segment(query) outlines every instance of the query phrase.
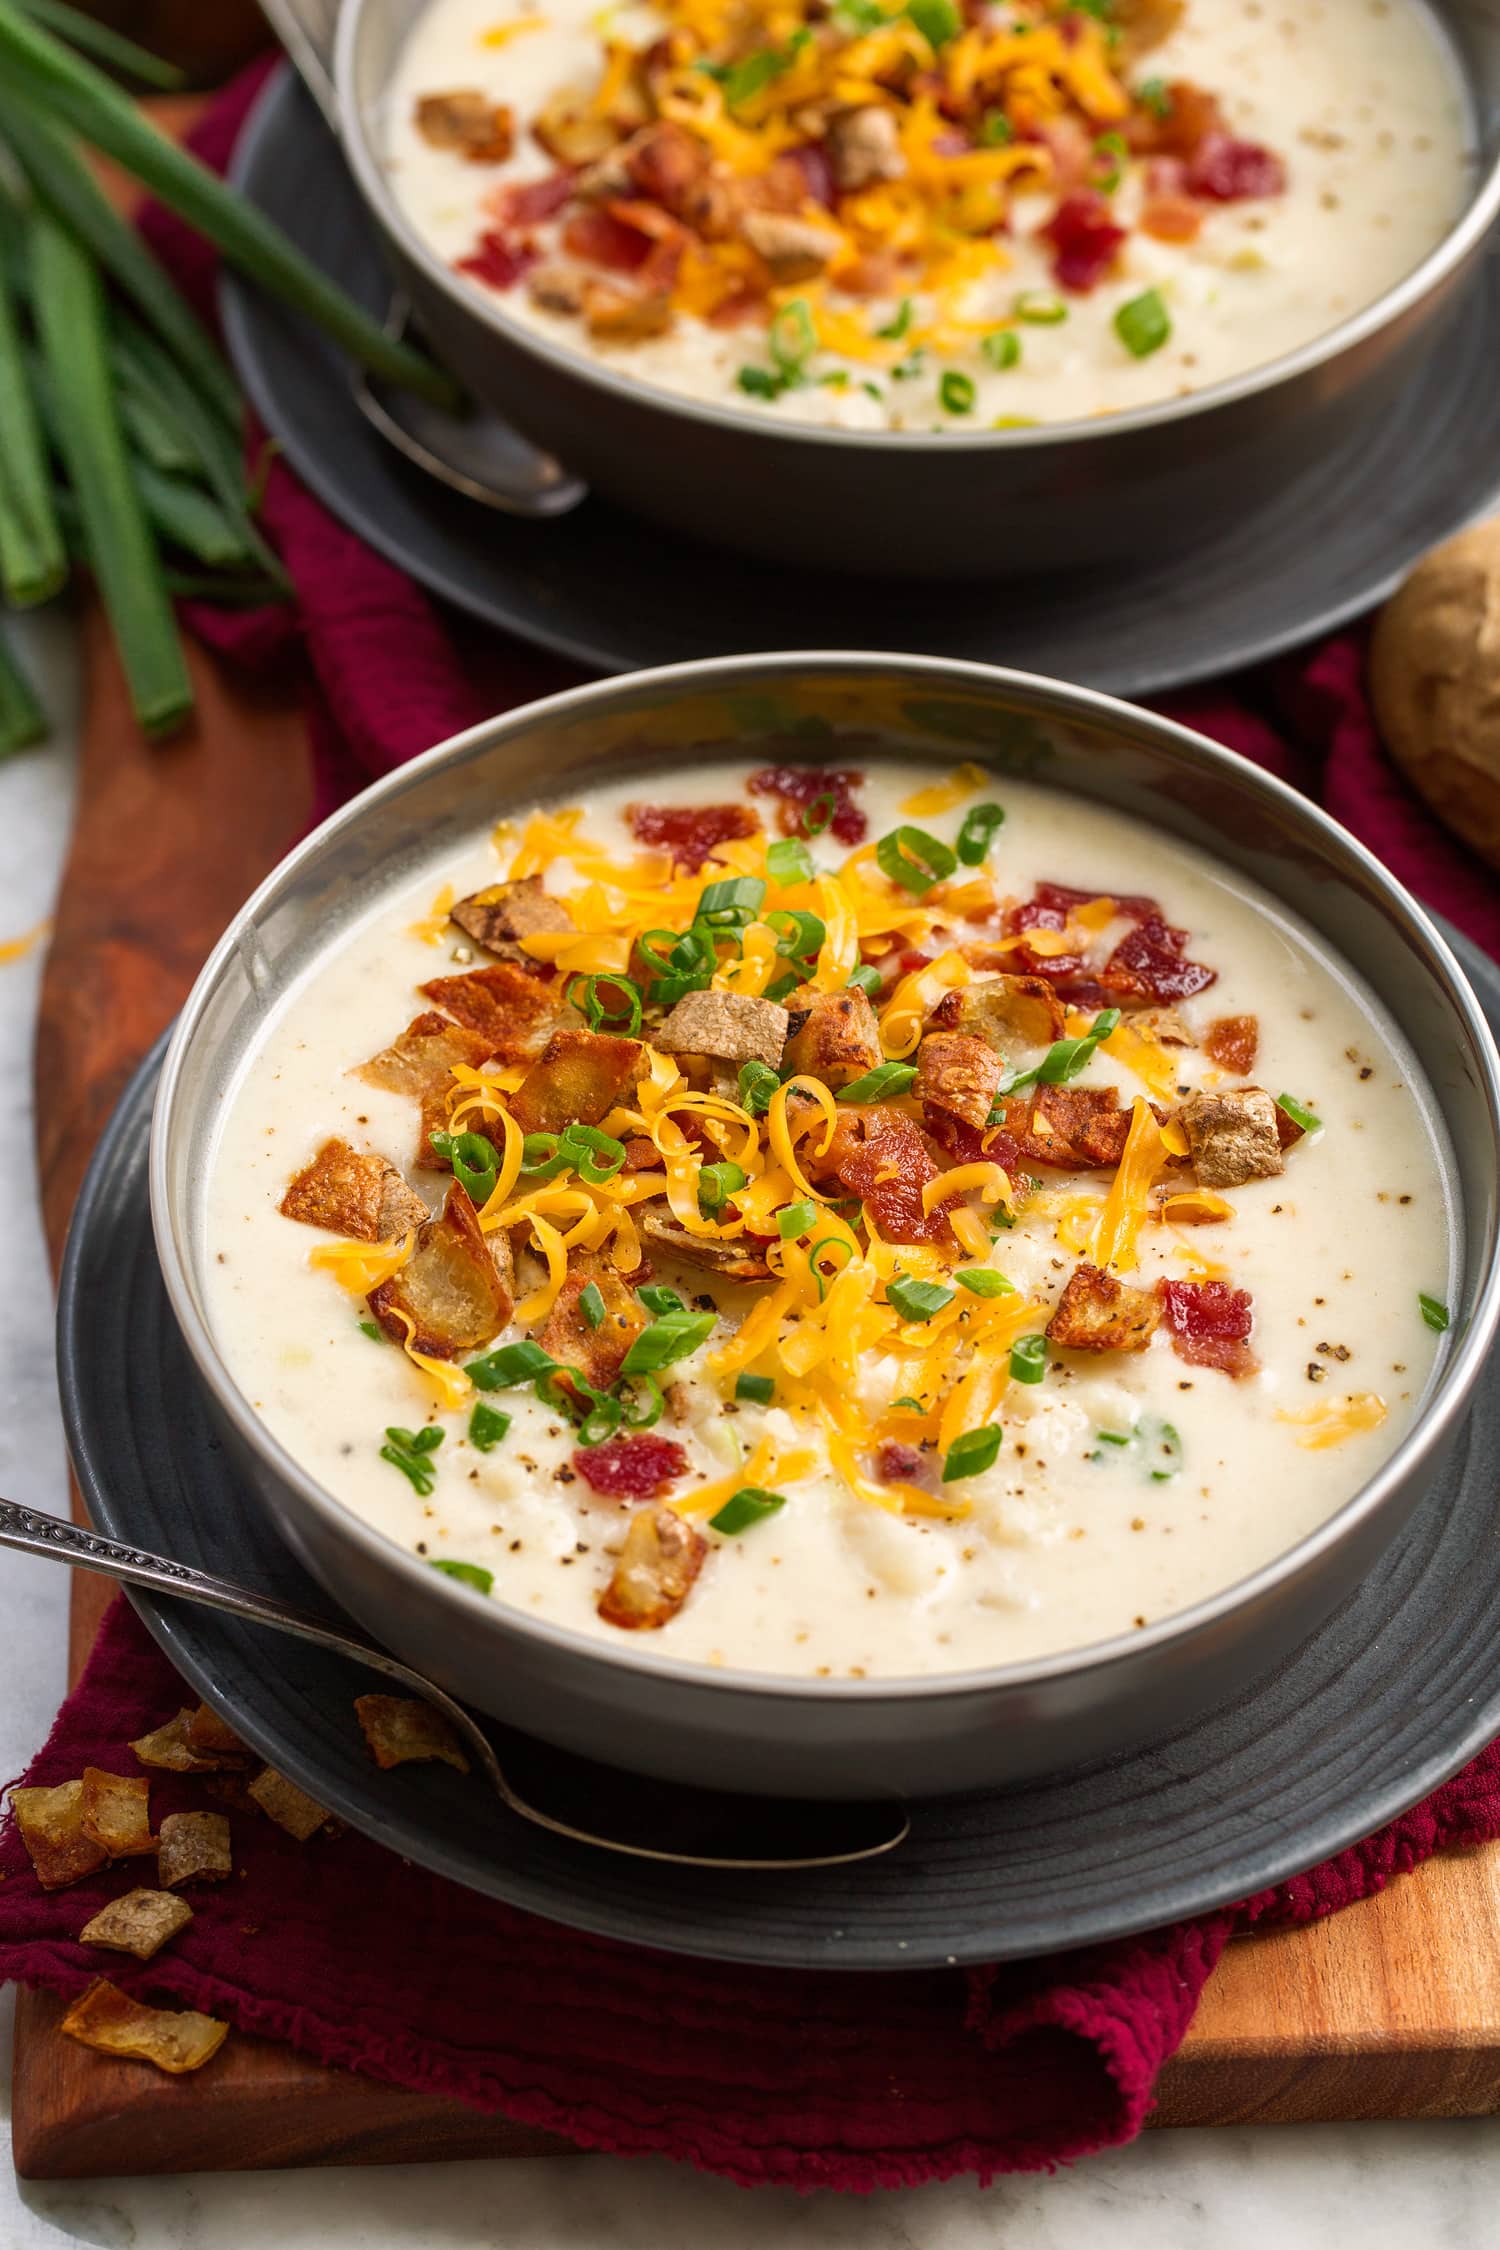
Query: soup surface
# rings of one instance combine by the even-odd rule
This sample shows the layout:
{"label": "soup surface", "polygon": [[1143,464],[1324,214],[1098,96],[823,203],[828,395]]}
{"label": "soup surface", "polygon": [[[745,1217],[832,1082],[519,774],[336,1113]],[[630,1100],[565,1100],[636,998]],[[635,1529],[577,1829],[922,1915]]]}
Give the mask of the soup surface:
{"label": "soup surface", "polygon": [[1367,993],[1280,905],[1171,839],[1085,801],[979,771],[880,761],[865,771],[696,766],[507,823],[375,908],[288,1000],[227,1100],[208,1201],[212,1325],[235,1378],[275,1436],[342,1503],[405,1547],[508,1605],[587,1633],[709,1663],[819,1676],[909,1675],[993,1665],[1129,1632],[1231,1584],[1326,1520],[1390,1452],[1417,1410],[1446,1318],[1451,1232],[1430,1097]]}
{"label": "soup surface", "polygon": [[791,420],[867,429],[967,429],[1080,419],[1186,394],[1278,357],[1324,333],[1390,288],[1442,238],[1461,208],[1470,178],[1468,110],[1453,56],[1420,0],[963,0],[663,0],[660,6],[557,0],[431,0],[406,44],[389,93],[384,142],[394,191],[431,247],[539,332],[674,393]]}

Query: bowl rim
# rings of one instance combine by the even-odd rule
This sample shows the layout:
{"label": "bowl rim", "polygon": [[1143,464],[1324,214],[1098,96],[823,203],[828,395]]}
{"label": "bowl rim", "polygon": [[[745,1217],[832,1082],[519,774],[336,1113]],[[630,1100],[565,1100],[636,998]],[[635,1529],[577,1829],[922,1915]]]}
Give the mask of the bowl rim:
{"label": "bowl rim", "polygon": [[948,1672],[824,1680],[704,1664],[627,1644],[618,1649],[569,1626],[542,1619],[439,1574],[328,1491],[271,1432],[234,1379],[194,1301],[191,1254],[167,1183],[169,1146],[177,1129],[183,1075],[201,1018],[229,968],[254,950],[253,925],[287,881],[368,813],[442,768],[498,741],[647,692],[704,691],[722,680],[739,686],[787,676],[895,678],[1022,697],[1057,722],[1121,727],[1246,783],[1303,830],[1324,856],[1342,857],[1375,888],[1398,931],[1441,986],[1478,1066],[1491,1132],[1491,1165],[1500,1184],[1500,1052],[1460,964],[1426,912],[1370,851],[1320,807],[1262,768],[1183,724],[1104,693],[1008,668],[920,655],[827,650],[699,659],[594,681],[522,704],[453,735],[384,775],[318,824],[280,860],[231,920],[194,981],[171,1036],[152,1109],[148,1190],[154,1239],[169,1303],[199,1373],[241,1440],[316,1517],[430,1601],[478,1605],[499,1640],[516,1633],[572,1660],[643,1674],[694,1693],[746,1694],[859,1705],[1024,1690],[1062,1677],[1108,1671],[1208,1630],[1294,1580],[1357,1529],[1456,1428],[1500,1326],[1500,1257],[1492,1258],[1479,1286],[1473,1316],[1437,1372],[1437,1386],[1396,1449],[1334,1513],[1290,1548],[1220,1591],[1129,1633],[1006,1664]]}
{"label": "bowl rim", "polygon": [[[374,108],[360,103],[355,88],[358,49],[369,0],[342,0],[334,52],[335,95],[341,147],[368,210],[407,260],[458,309],[550,369],[592,385],[625,403],[756,438],[886,452],[1027,452],[1155,431],[1231,406],[1309,374],[1396,324],[1431,297],[1479,249],[1500,212],[1500,142],[1484,170],[1475,85],[1444,19],[1439,24],[1460,71],[1477,165],[1472,194],[1450,228],[1419,263],[1372,302],[1295,350],[1195,391],[1116,413],[1016,429],[856,430],[791,421],[773,423],[736,404],[694,399],[622,373],[578,348],[553,340],[508,313],[500,296],[474,286],[431,250],[395,197],[374,137]],[[1446,19],[1447,5],[1427,6],[1422,11]]]}

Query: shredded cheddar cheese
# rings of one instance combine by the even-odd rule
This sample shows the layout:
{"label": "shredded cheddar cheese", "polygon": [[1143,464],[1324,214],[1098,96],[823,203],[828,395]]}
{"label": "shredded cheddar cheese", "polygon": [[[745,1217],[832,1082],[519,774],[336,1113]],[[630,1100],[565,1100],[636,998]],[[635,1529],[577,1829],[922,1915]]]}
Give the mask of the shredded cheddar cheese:
{"label": "shredded cheddar cheese", "polygon": [[1388,1410],[1383,1398],[1373,1392],[1347,1396],[1340,1404],[1297,1411],[1280,1410],[1277,1420],[1299,1427],[1298,1445],[1308,1450],[1324,1450],[1376,1429],[1386,1420]]}

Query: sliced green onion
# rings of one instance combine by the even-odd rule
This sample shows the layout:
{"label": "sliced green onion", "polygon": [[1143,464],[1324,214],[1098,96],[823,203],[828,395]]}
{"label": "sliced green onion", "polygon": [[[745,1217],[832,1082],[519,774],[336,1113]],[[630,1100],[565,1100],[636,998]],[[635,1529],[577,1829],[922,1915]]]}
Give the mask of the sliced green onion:
{"label": "sliced green onion", "polygon": [[1169,1481],[1181,1470],[1183,1453],[1182,1441],[1175,1425],[1162,1421],[1141,1424],[1137,1433],[1147,1451],[1147,1458],[1157,1464],[1150,1469],[1151,1481],[1160,1482]]}
{"label": "sliced green onion", "polygon": [[0,74],[21,101],[49,115],[113,158],[188,223],[215,243],[228,261],[262,287],[319,324],[360,363],[444,407],[454,406],[458,395],[452,380],[421,354],[392,336],[314,265],[244,197],[187,152],[165,138],[105,76],[4,0],[0,0]]}
{"label": "sliced green onion", "polygon": [[66,583],[68,568],[66,549],[54,506],[50,462],[22,348],[11,284],[4,262],[0,260],[0,587],[12,607],[27,607],[50,599]]}
{"label": "sliced green onion", "polygon": [[955,0],[907,0],[906,12],[912,22],[935,50],[945,45],[957,36],[963,27],[963,19]]}
{"label": "sliced green onion", "polygon": [[516,1386],[550,1374],[558,1364],[541,1346],[528,1338],[498,1349],[483,1358],[466,1363],[465,1371],[479,1390],[489,1391]]}
{"label": "sliced green onion", "polygon": [[820,1303],[826,1296],[827,1284],[832,1277],[820,1261],[820,1254],[839,1253],[835,1273],[849,1265],[856,1253],[847,1237],[831,1235],[823,1237],[809,1245],[807,1256],[817,1284]]}
{"label": "sliced green onion", "polygon": [[548,1177],[565,1167],[566,1160],[560,1153],[558,1135],[546,1132],[524,1135],[521,1171],[522,1176],[541,1176]]}
{"label": "sliced green onion", "polygon": [[842,1102],[859,1104],[873,1102],[905,1093],[918,1076],[917,1066],[900,1062],[886,1061],[838,1091]]}
{"label": "sliced green onion", "polygon": [[780,908],[768,911],[763,917],[764,921],[777,935],[777,956],[798,961],[815,960],[826,939],[826,926],[820,918],[806,911]]}
{"label": "sliced green onion", "polygon": [[905,1321],[924,1323],[954,1300],[955,1290],[941,1284],[921,1281],[898,1272],[886,1284],[886,1297]]}
{"label": "sliced green onion", "polygon": [[1004,808],[993,802],[985,802],[971,808],[963,822],[956,841],[957,859],[965,865],[976,866],[983,863],[1005,818]]}
{"label": "sliced green onion", "polygon": [[784,381],[794,381],[800,378],[807,360],[817,348],[817,338],[809,306],[805,299],[797,298],[782,305],[773,317],[768,330],[768,349]]}
{"label": "sliced green onion", "polygon": [[848,988],[863,990],[871,998],[881,990],[882,982],[880,971],[872,964],[859,964],[850,974],[848,981]]}
{"label": "sliced green onion", "polygon": [[494,1190],[498,1178],[499,1154],[493,1143],[477,1133],[467,1132],[454,1135],[442,1131],[429,1134],[430,1144],[435,1154],[449,1162],[455,1177],[478,1210],[484,1207]]}
{"label": "sliced green onion", "polygon": [[481,1401],[472,1408],[468,1429],[469,1442],[480,1452],[490,1452],[503,1441],[511,1428],[512,1416]]}
{"label": "sliced green onion", "polygon": [[579,1294],[578,1307],[591,1330],[596,1330],[602,1325],[606,1315],[605,1302],[596,1282],[589,1281]]}
{"label": "sliced green onion", "polygon": [[722,1161],[703,1166],[698,1174],[698,1196],[701,1209],[707,1213],[722,1209],[730,1196],[748,1184],[749,1175],[739,1165],[729,1161]]}
{"label": "sliced green onion", "polygon": [[799,823],[802,835],[810,840],[817,838],[828,828],[836,810],[836,801],[832,792],[825,792],[804,809]]}
{"label": "sliced green onion", "polygon": [[1012,309],[1015,318],[1030,325],[1059,325],[1068,319],[1068,306],[1062,298],[1046,291],[1023,291],[1013,300]]}
{"label": "sliced green onion", "polygon": [[643,1304],[654,1314],[658,1316],[684,1312],[688,1309],[683,1299],[676,1290],[664,1285],[653,1284],[642,1286],[637,1292]]}
{"label": "sliced green onion", "polygon": [[[642,1020],[642,996],[639,988],[629,976],[610,972],[601,972],[573,978],[567,990],[567,1001],[585,1012],[591,1030],[614,1036],[632,1037],[639,1031]],[[581,1002],[574,996],[581,984],[583,996]],[[618,1004],[622,995],[624,1004]]]}
{"label": "sliced green onion", "polygon": [[984,114],[979,137],[981,147],[997,147],[1009,145],[1014,139],[1014,127],[1005,112],[999,109],[991,109]]}
{"label": "sliced green onion", "polygon": [[603,1443],[618,1431],[623,1417],[622,1403],[617,1397],[591,1392],[587,1413],[577,1427],[576,1434],[579,1444],[587,1448]]}
{"label": "sliced green onion", "polygon": [[722,79],[726,101],[732,106],[741,106],[761,92],[786,70],[788,63],[780,51],[775,49],[761,49],[744,58],[724,71]]}
{"label": "sliced green onion", "polygon": [[756,918],[764,901],[767,886],[760,877],[738,877],[715,882],[701,892],[693,920],[710,931],[741,929]]}
{"label": "sliced green onion", "polygon": [[1418,1302],[1422,1317],[1429,1328],[1440,1334],[1446,1332],[1450,1325],[1451,1318],[1448,1306],[1443,1301],[1425,1293],[1419,1293]]}
{"label": "sliced green onion", "polygon": [[483,1567],[466,1562],[438,1558],[431,1559],[430,1566],[443,1574],[484,1594],[490,1594],[494,1583],[493,1573]]}
{"label": "sliced green onion", "polygon": [[983,337],[980,344],[981,355],[990,366],[998,371],[1006,371],[1017,365],[1022,357],[1021,341],[1014,329],[1002,328],[990,332]]}
{"label": "sliced green onion", "polygon": [[1113,323],[1117,334],[1128,351],[1137,359],[1149,356],[1166,344],[1172,333],[1171,320],[1160,292],[1153,287],[1117,308]]}
{"label": "sliced green onion", "polygon": [[975,385],[972,378],[960,371],[951,369],[944,372],[939,382],[939,401],[945,411],[957,415],[972,412],[976,395]]}
{"label": "sliced green onion", "polygon": [[905,337],[911,325],[914,311],[914,300],[909,296],[902,299],[896,313],[890,322],[874,331],[875,336],[880,340],[899,341]]}
{"label": "sliced green onion", "polygon": [[772,881],[784,888],[799,882],[814,880],[816,870],[812,855],[800,839],[784,839],[772,842],[767,848],[766,858],[767,870]]}
{"label": "sliced green onion", "polygon": [[773,1378],[742,1373],[737,1377],[734,1395],[737,1401],[768,1405],[774,1400],[775,1384]]}
{"label": "sliced green onion", "polygon": [[45,739],[48,731],[46,715],[30,683],[12,656],[4,633],[0,631],[0,759],[34,746]]}
{"label": "sliced green onion", "polygon": [[1003,1435],[1001,1427],[996,1424],[988,1424],[962,1433],[949,1448],[944,1460],[942,1478],[943,1483],[958,1481],[982,1473],[992,1467],[1000,1451]]}
{"label": "sliced green onion", "polygon": [[957,859],[950,847],[920,828],[904,824],[879,839],[876,846],[877,863],[887,878],[919,898],[955,871]]}
{"label": "sliced green onion", "polygon": [[1152,77],[1142,82],[1136,89],[1135,98],[1140,105],[1159,120],[1164,120],[1171,115],[1174,107],[1173,98],[1166,82],[1159,77]]}
{"label": "sliced green onion", "polygon": [[710,1526],[725,1536],[737,1536],[756,1523],[778,1512],[785,1504],[785,1496],[759,1488],[747,1486],[736,1491],[709,1520]]}
{"label": "sliced green onion", "polygon": [[631,1430],[644,1430],[655,1426],[664,1412],[665,1400],[660,1387],[651,1375],[642,1373],[617,1385],[615,1394],[619,1401],[623,1426]]}
{"label": "sliced green onion", "polygon": [[959,1270],[954,1276],[956,1282],[976,1296],[987,1299],[1016,1293],[1015,1285],[993,1268],[977,1267]]}
{"label": "sliced green onion", "polygon": [[372,1320],[362,1320],[357,1324],[361,1333],[372,1341],[381,1342],[385,1341],[383,1333],[378,1324]]}
{"label": "sliced green onion", "polygon": [[1109,131],[1098,137],[1094,144],[1094,155],[1105,160],[1106,170],[1094,178],[1093,185],[1103,194],[1112,194],[1119,186],[1130,151],[1124,138],[1118,131]]}
{"label": "sliced green onion", "polygon": [[1281,1093],[1276,1098],[1276,1105],[1296,1124],[1305,1132],[1317,1132],[1323,1130],[1322,1121],[1312,1111],[1287,1093]]}
{"label": "sliced green onion", "polygon": [[1099,1428],[1094,1433],[1098,1443],[1118,1448],[1128,1448],[1132,1441],[1134,1431],[1121,1433]]}
{"label": "sliced green onion", "polygon": [[[88,554],[117,640],[136,716],[147,733],[166,733],[182,723],[193,706],[192,688],[154,544],[131,475],[107,359],[104,298],[97,269],[87,254],[48,212],[38,211],[32,226],[33,308],[58,421],[61,450],[80,509]],[[0,11],[0,55],[4,54],[5,15]]]}
{"label": "sliced green onion", "polygon": [[558,1143],[559,1153],[572,1165],[580,1180],[589,1185],[600,1185],[615,1177],[623,1167],[626,1151],[622,1142],[598,1128],[571,1122],[563,1130]]}
{"label": "sliced green onion", "polygon": [[744,364],[737,372],[736,381],[739,388],[748,395],[770,399],[780,398],[785,387],[783,380],[769,370],[750,364]]}
{"label": "sliced green onion", "polygon": [[435,1466],[430,1457],[443,1440],[444,1432],[431,1425],[417,1431],[391,1426],[385,1432],[386,1442],[380,1449],[380,1457],[399,1469],[422,1497],[429,1496],[435,1487]]}
{"label": "sliced green onion", "polygon": [[1030,1385],[1039,1384],[1044,1378],[1048,1360],[1047,1340],[1043,1334],[1038,1333],[1025,1336],[1017,1340],[1011,1348],[1009,1367],[1011,1378],[1020,1383]]}
{"label": "sliced green onion", "polygon": [[658,1319],[632,1342],[622,1364],[622,1374],[654,1373],[696,1352],[707,1339],[716,1324],[717,1315],[712,1312],[669,1313]]}
{"label": "sliced green onion", "polygon": [[738,1085],[740,1104],[752,1116],[764,1115],[772,1098],[779,1090],[781,1081],[778,1073],[767,1064],[753,1060],[743,1064],[739,1070]]}
{"label": "sliced green onion", "polygon": [[910,1395],[903,1395],[892,1402],[892,1410],[908,1410],[919,1413],[923,1413],[927,1411],[922,1401]]}
{"label": "sliced green onion", "polygon": [[784,1240],[793,1240],[806,1233],[817,1220],[817,1207],[813,1202],[805,1200],[782,1208],[776,1214],[776,1221],[780,1237]]}
{"label": "sliced green onion", "polygon": [[[997,1087],[996,1103],[1013,1092],[1038,1083],[1056,1085],[1068,1083],[1083,1071],[1100,1045],[1112,1035],[1120,1020],[1120,1009],[1110,1008],[1100,1012],[1086,1034],[1053,1043],[1040,1063],[1027,1070],[1010,1071],[1004,1074]],[[991,1108],[990,1123],[999,1122],[1001,1114],[996,1106]]]}
{"label": "sliced green onion", "polygon": [[804,980],[801,975],[795,972],[788,972],[767,985],[762,997],[777,1003],[785,1002]]}

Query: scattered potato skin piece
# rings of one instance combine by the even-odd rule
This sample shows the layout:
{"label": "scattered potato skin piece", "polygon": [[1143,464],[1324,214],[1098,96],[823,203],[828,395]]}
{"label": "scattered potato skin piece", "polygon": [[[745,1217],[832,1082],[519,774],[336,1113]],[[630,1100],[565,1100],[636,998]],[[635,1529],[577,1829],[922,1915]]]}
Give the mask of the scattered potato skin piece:
{"label": "scattered potato skin piece", "polygon": [[86,1767],[82,1777],[81,1817],[84,1831],[114,1859],[150,1853],[157,1847],[150,1829],[149,1778],[120,1776],[102,1769]]}
{"label": "scattered potato skin piece", "polygon": [[994,1048],[980,1037],[938,1032],[923,1037],[918,1052],[918,1076],[912,1092],[925,1103],[950,1111],[981,1132],[985,1129],[1005,1069]]}
{"label": "scattered potato skin piece", "polygon": [[312,1162],[293,1179],[278,1207],[283,1216],[355,1239],[374,1242],[398,1240],[428,1217],[427,1207],[407,1183],[393,1162],[377,1154],[357,1151],[339,1137],[327,1140]]}
{"label": "scattered potato skin piece", "polygon": [[143,2006],[106,1979],[97,1979],[72,2005],[59,2026],[63,2033],[96,2051],[147,2061],[171,2075],[195,2071],[209,2061],[226,2040],[230,2026],[194,2011],[173,2012]]}
{"label": "scattered potato skin piece", "polygon": [[1047,978],[1007,974],[981,977],[943,996],[929,1018],[930,1027],[983,1040],[1002,1056],[1016,1045],[1047,1047],[1063,1035],[1067,1008]]}
{"label": "scattered potato skin piece", "polygon": [[677,1002],[652,1038],[652,1045],[669,1054],[700,1055],[736,1064],[757,1060],[774,1069],[780,1064],[789,1028],[788,1011],[778,1003],[751,995],[709,990],[689,993]]}
{"label": "scattered potato skin piece", "polygon": [[[1124,1019],[1127,1026],[1139,1035],[1165,1047],[1192,1048],[1200,1044],[1177,1010],[1167,1004],[1129,1012]],[[1219,1019],[1223,1022],[1244,1022],[1254,1026],[1255,1018]],[[1210,1025],[1208,1037],[1212,1038],[1216,1026]]]}
{"label": "scattered potato skin piece", "polygon": [[158,1845],[158,1870],[161,1887],[169,1890],[189,1881],[225,1880],[233,1873],[229,1819],[221,1813],[196,1811],[166,1816],[162,1821]]}
{"label": "scattered potato skin piece", "polygon": [[791,996],[788,1037],[781,1061],[784,1072],[811,1076],[836,1089],[876,1069],[884,1059],[877,1021],[869,996],[859,987],[828,993],[802,991]]}
{"label": "scattered potato skin piece", "polygon": [[42,1889],[63,1889],[100,1869],[110,1854],[82,1825],[84,1784],[81,1778],[48,1787],[32,1786],[12,1789],[10,1800],[20,1834]]}
{"label": "scattered potato skin piece", "polygon": [[380,1089],[425,1098],[436,1090],[446,1088],[456,1065],[475,1067],[489,1059],[492,1050],[486,1036],[431,1009],[413,1019],[395,1041],[351,1074]]}
{"label": "scattered potato skin piece", "polygon": [[249,1783],[247,1793],[259,1809],[299,1842],[306,1842],[330,1818],[329,1811],[286,1777],[267,1765]]}
{"label": "scattered potato skin piece", "polygon": [[682,1263],[717,1273],[727,1279],[744,1282],[764,1281],[771,1277],[760,1246],[741,1237],[720,1241],[693,1235],[672,1216],[664,1203],[659,1211],[649,1204],[639,1207],[638,1222],[642,1236],[654,1246]]}
{"label": "scattered potato skin piece", "polygon": [[384,1771],[404,1763],[441,1761],[466,1774],[472,1768],[447,1718],[423,1700],[373,1694],[356,1698],[354,1706],[363,1734],[377,1765]]}
{"label": "scattered potato skin piece", "polygon": [[641,1041],[580,1029],[565,1028],[555,1031],[509,1100],[509,1109],[524,1133],[561,1131],[570,1121],[596,1126],[638,1078],[645,1051]]}
{"label": "scattered potato skin piece", "polygon": [[1048,1340],[1065,1349],[1096,1352],[1145,1350],[1162,1318],[1162,1304],[1154,1292],[1127,1286],[1092,1264],[1083,1261],[1075,1268],[1045,1330]]}
{"label": "scattered potato skin piece", "polygon": [[243,1764],[243,1752],[232,1755],[195,1749],[190,1733],[196,1713],[184,1708],[171,1721],[129,1744],[141,1765],[174,1772],[207,1772]]}
{"label": "scattered potato skin piece", "polygon": [[504,163],[513,151],[515,136],[513,111],[504,105],[495,103],[481,90],[468,88],[421,95],[417,100],[414,119],[418,133],[428,145],[458,154],[467,162],[489,164]]}
{"label": "scattered potato skin piece", "polygon": [[541,1052],[560,1013],[561,989],[509,961],[498,961],[460,975],[431,979],[420,988],[423,995],[456,1019],[460,1025],[489,1041],[489,1058],[509,1062],[530,1062]]}
{"label": "scattered potato skin piece", "polygon": [[192,1714],[186,1731],[189,1747],[201,1756],[215,1755],[226,1760],[249,1761],[253,1755],[248,1748],[214,1709],[205,1703],[201,1703]]}
{"label": "scattered potato skin piece", "polygon": [[1284,1170],[1275,1103],[1265,1090],[1253,1087],[1225,1093],[1196,1093],[1183,1103],[1177,1114],[1188,1139],[1190,1153],[1200,1185],[1217,1190],[1239,1186],[1252,1179],[1277,1176]]}
{"label": "scattered potato skin piece", "polygon": [[614,1572],[599,1602],[598,1613],[603,1621],[629,1631],[658,1630],[680,1611],[700,1571],[707,1552],[707,1543],[695,1528],[668,1506],[658,1504],[637,1511],[631,1518]]}
{"label": "scattered potato skin piece", "polygon": [[1203,1043],[1204,1051],[1216,1065],[1238,1076],[1247,1076],[1254,1069],[1258,1050],[1258,1021],[1256,1015],[1238,1015],[1218,1018],[1209,1024]]}
{"label": "scattered potato skin piece", "polygon": [[[564,1366],[576,1367],[588,1383],[598,1390],[608,1390],[618,1378],[623,1360],[631,1344],[647,1325],[647,1318],[637,1299],[606,1261],[582,1258],[569,1273],[536,1337],[542,1348]],[[599,1290],[606,1312],[598,1328],[592,1328],[580,1306],[581,1297],[590,1284]]]}
{"label": "scattered potato skin piece", "polygon": [[567,905],[547,894],[541,874],[490,885],[456,902],[451,911],[451,920],[483,950],[535,972],[538,965],[521,942],[529,935],[566,932],[575,926]]}
{"label": "scattered potato skin piece", "polygon": [[102,1908],[79,1932],[79,1943],[127,1953],[141,1960],[149,1960],[194,1919],[191,1907],[181,1898],[159,1890],[141,1888],[121,1895]]}
{"label": "scattered potato skin piece", "polygon": [[[419,1230],[416,1248],[407,1263],[369,1294],[367,1301],[372,1316],[391,1340],[435,1357],[451,1358],[490,1341],[510,1320],[515,1304],[509,1244],[501,1232],[489,1238],[481,1232],[472,1202],[460,1183],[452,1182],[440,1218],[430,1220]],[[413,1324],[409,1337],[403,1315]]]}

